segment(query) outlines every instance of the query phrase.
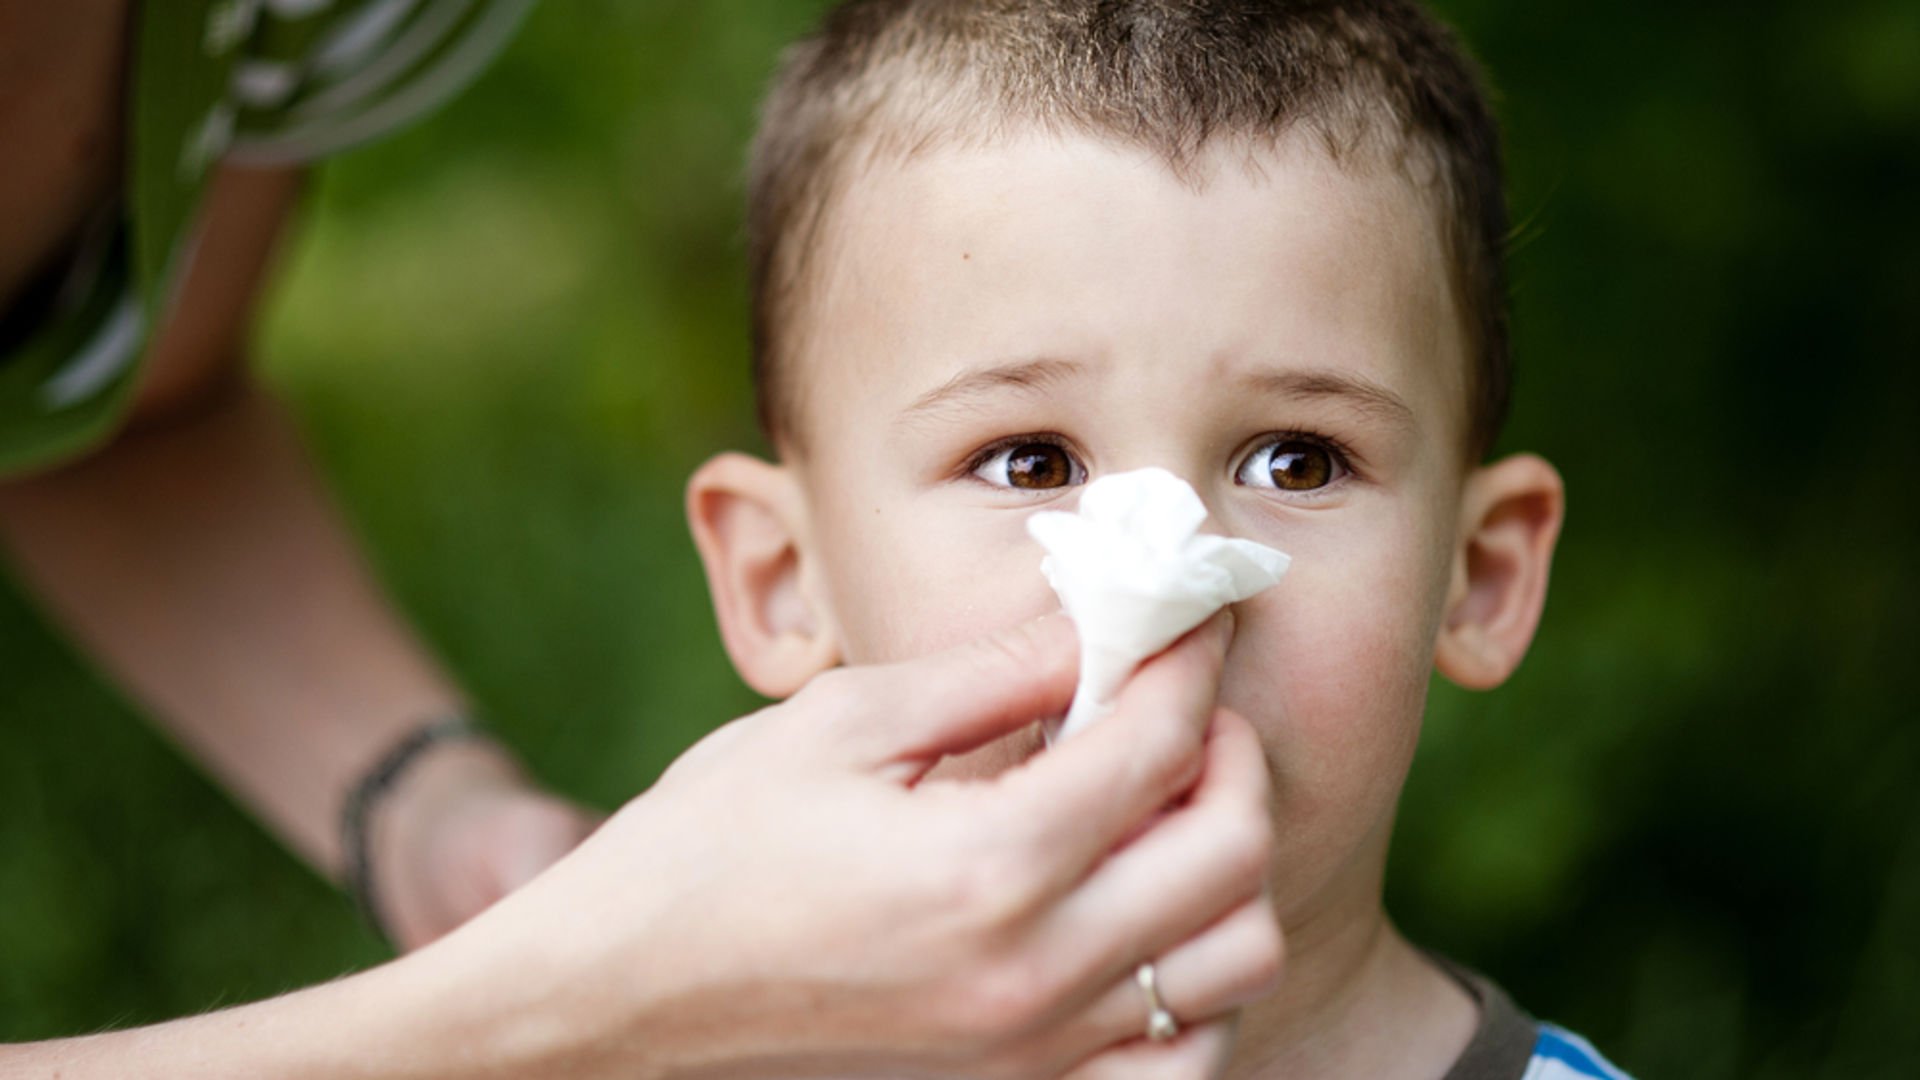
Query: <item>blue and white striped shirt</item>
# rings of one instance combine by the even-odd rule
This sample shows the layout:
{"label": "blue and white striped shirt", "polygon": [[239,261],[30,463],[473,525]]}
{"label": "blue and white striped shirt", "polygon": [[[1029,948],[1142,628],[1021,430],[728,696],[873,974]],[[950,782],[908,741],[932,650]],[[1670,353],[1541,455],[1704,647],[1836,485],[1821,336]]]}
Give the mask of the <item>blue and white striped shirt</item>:
{"label": "blue and white striped shirt", "polygon": [[1609,1063],[1583,1038],[1555,1025],[1542,1023],[1526,1070],[1520,1080],[1631,1080],[1627,1075]]}
{"label": "blue and white striped shirt", "polygon": [[1429,954],[1437,965],[1456,979],[1478,1004],[1480,1012],[1479,1024],[1468,1045],[1447,1071],[1443,1080],[1631,1080],[1628,1076],[1606,1060],[1585,1039],[1557,1025],[1537,1021],[1517,1007],[1502,989],[1481,975],[1436,955]]}

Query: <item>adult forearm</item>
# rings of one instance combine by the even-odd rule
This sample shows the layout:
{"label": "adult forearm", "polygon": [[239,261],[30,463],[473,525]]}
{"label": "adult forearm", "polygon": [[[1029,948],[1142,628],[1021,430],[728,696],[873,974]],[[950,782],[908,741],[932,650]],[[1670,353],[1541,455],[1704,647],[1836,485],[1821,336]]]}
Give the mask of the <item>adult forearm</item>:
{"label": "adult forearm", "polygon": [[[0,1078],[59,1076],[65,1080],[121,1080],[133,1076],[203,1080],[251,1080],[267,1076],[292,1080],[440,1080],[458,1077],[531,1077],[553,1075],[545,1067],[559,1030],[553,1017],[530,999],[507,1001],[501,995],[521,992],[499,973],[464,987],[454,981],[459,969],[442,958],[419,964],[427,952],[361,974],[271,1000],[150,1027],[0,1048]],[[540,1024],[519,1024],[519,1016],[536,1016]]]}
{"label": "adult forearm", "polygon": [[334,827],[343,792],[408,729],[459,704],[459,693],[383,600],[327,498],[286,414],[260,390],[244,386],[167,425],[128,434],[101,455],[59,472],[0,486],[0,532],[23,578],[96,660],[167,724],[187,747],[318,867],[336,871],[340,858]]}
{"label": "adult forearm", "polygon": [[[57,1076],[74,1080],[106,1080],[135,1075],[162,1077],[319,1076],[349,1075],[343,1067],[348,1063],[327,1058],[346,1041],[378,1044],[385,1040],[349,1026],[349,1017],[334,1010],[335,987],[323,987],[271,1001],[151,1027],[10,1047],[0,1047],[0,1077]],[[376,1077],[415,1075],[382,1069],[384,1063],[357,1070],[350,1075]],[[360,1048],[370,1062],[379,1062],[380,1053],[369,1046]],[[331,1042],[315,1034],[331,1031],[335,1037]]]}
{"label": "adult forearm", "polygon": [[[853,669],[712,734],[549,871],[435,943],[386,967],[276,1001],[148,1030],[0,1050],[0,1076],[171,1077],[547,1078],[626,1080],[678,1077],[1219,1075],[1238,1009],[1271,994],[1282,950],[1266,884],[1269,779],[1253,728],[1213,703],[1230,629],[1219,619],[1137,672],[1110,719],[1015,770],[962,782],[928,777],[933,762],[1060,714],[1074,691],[1077,647],[1067,621],[1055,617],[911,662]],[[1184,1035],[1166,1044],[1144,1040],[1136,970],[1144,954],[1168,974]],[[1182,889],[1138,888],[1140,882],[1185,882]]]}

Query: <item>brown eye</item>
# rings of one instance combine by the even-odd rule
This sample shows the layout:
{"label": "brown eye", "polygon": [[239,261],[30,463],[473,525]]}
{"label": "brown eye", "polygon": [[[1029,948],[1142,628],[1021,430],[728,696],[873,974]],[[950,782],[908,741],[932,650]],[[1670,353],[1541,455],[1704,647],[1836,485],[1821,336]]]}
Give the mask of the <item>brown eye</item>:
{"label": "brown eye", "polygon": [[1065,447],[1055,442],[1033,441],[1002,443],[999,448],[986,451],[972,470],[975,476],[997,487],[1031,491],[1044,491],[1063,488],[1085,481],[1084,470]]}
{"label": "brown eye", "polygon": [[1332,448],[1319,442],[1297,438],[1284,438],[1260,446],[1243,462],[1236,475],[1236,481],[1246,485],[1300,493],[1317,491],[1333,483],[1345,474],[1345,466]]}
{"label": "brown eye", "polygon": [[1006,475],[1011,486],[1023,489],[1051,489],[1065,486],[1072,481],[1072,462],[1064,450],[1056,445],[1045,443],[1030,443],[1011,448],[1006,459]]}
{"label": "brown eye", "polygon": [[1324,487],[1332,478],[1333,468],[1331,457],[1325,448],[1306,443],[1290,442],[1276,446],[1269,459],[1268,469],[1275,487],[1285,490],[1304,491]]}

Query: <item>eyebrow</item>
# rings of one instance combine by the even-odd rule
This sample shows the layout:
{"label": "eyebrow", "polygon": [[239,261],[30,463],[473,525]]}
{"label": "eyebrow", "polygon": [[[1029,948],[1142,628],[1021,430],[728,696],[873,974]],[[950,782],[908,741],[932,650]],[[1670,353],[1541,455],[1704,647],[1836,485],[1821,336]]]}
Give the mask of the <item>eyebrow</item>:
{"label": "eyebrow", "polygon": [[1346,405],[1363,414],[1392,425],[1408,429],[1416,427],[1415,414],[1405,401],[1384,386],[1359,376],[1325,369],[1263,370],[1246,374],[1239,380],[1250,390],[1278,397],[1326,400]]}
{"label": "eyebrow", "polygon": [[900,414],[899,422],[905,423],[946,413],[964,411],[1003,390],[1041,391],[1080,374],[1083,369],[1078,362],[1052,357],[1038,357],[963,371],[941,385],[920,396]]}
{"label": "eyebrow", "polygon": [[[948,413],[966,411],[1004,390],[1039,392],[1081,374],[1082,364],[1054,357],[1038,357],[963,371],[921,396],[900,413],[897,423],[906,424]],[[1378,421],[1410,430],[1416,427],[1415,414],[1405,401],[1386,387],[1360,376],[1327,369],[1286,369],[1249,371],[1236,379],[1246,390],[1263,395],[1295,399],[1324,400],[1345,405]]]}

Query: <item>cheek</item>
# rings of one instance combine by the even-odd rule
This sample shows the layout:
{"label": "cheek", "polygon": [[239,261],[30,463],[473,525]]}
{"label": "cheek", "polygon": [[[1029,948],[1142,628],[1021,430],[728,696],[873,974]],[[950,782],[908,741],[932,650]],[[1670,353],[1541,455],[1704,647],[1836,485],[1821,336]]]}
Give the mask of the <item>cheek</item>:
{"label": "cheek", "polygon": [[847,664],[879,663],[925,655],[1055,611],[1059,603],[1038,569],[1042,552],[1025,531],[1026,512],[1010,509],[984,512],[978,507],[892,507],[878,501],[828,524],[822,534],[826,587]]}
{"label": "cheek", "polygon": [[1222,702],[1244,715],[1259,729],[1275,782],[1273,808],[1283,860],[1302,888],[1324,880],[1389,818],[1414,751],[1426,697],[1444,562],[1434,556],[1434,540],[1419,530],[1375,530],[1375,544],[1356,537],[1296,538],[1294,566],[1280,586],[1240,606],[1235,642],[1222,687]]}
{"label": "cheek", "polygon": [[1348,582],[1329,575],[1317,575],[1296,563],[1297,571],[1281,587],[1242,606],[1234,646],[1222,687],[1223,703],[1243,713],[1261,729],[1279,779],[1313,791],[1350,774],[1364,777],[1386,759],[1402,756],[1416,730],[1424,698],[1430,654],[1405,624],[1404,609],[1395,605],[1391,594],[1351,590]]}
{"label": "cheek", "polygon": [[[1058,601],[1039,571],[1041,549],[1026,535],[1022,511],[982,514],[977,509],[945,515],[923,508],[894,512],[878,504],[864,507],[855,529],[844,520],[831,526],[841,539],[828,541],[827,584],[847,664],[881,663],[929,654],[1058,610]],[[989,778],[1040,752],[1044,742],[1036,724],[966,754],[945,758],[929,775],[932,779]]]}

